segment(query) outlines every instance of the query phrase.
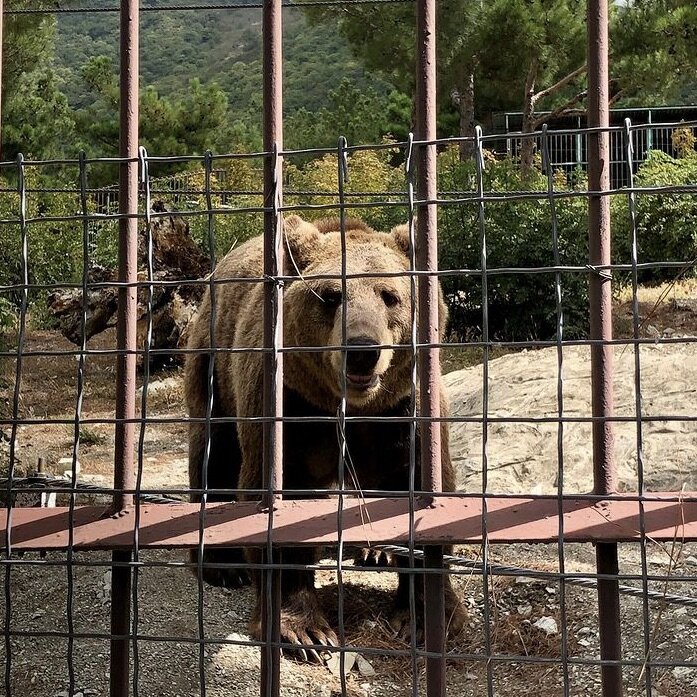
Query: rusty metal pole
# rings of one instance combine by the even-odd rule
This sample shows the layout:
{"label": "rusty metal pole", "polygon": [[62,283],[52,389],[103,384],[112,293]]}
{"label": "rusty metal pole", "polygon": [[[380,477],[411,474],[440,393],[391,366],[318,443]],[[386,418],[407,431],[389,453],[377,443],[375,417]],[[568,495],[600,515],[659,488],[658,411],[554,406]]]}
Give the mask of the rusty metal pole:
{"label": "rusty metal pole", "polygon": [[[594,493],[604,495],[616,492],[616,470],[614,460],[613,424],[606,419],[613,414],[613,350],[611,345],[605,343],[591,345],[592,397],[593,433]],[[592,128],[607,128],[609,124],[608,15],[608,0],[588,0],[588,125]],[[601,660],[621,661],[620,601],[618,581],[614,579],[601,579],[598,583],[598,602]],[[589,197],[589,249],[591,266],[603,266],[611,263],[611,242],[610,201],[608,196],[597,193]],[[591,272],[589,286],[591,339],[606,342],[612,339],[612,287],[611,274],[606,271]],[[610,163],[609,132],[605,130],[588,134],[588,183],[590,192],[604,192],[610,189]],[[618,575],[618,546],[614,543],[597,543],[596,548],[596,566],[599,574]],[[618,662],[601,666],[602,694],[606,697],[622,697],[622,669]]]}
{"label": "rusty metal pole", "polygon": [[[419,206],[417,222],[416,253],[417,270],[434,273],[418,277],[418,338],[420,344],[429,344],[428,349],[419,348],[418,358],[420,415],[429,419],[438,419],[440,415],[439,349],[435,346],[440,341],[439,330],[438,258],[437,235],[437,207],[433,202]],[[433,141],[436,137],[436,0],[418,0],[417,11],[416,139],[420,141]],[[444,578],[442,574],[426,574],[424,580],[425,650],[440,655],[426,658],[427,696],[442,697],[445,693],[445,643]],[[441,425],[438,421],[425,420],[420,423],[421,449],[421,484],[424,491],[442,491],[441,456]],[[417,195],[418,201],[433,201],[437,196],[436,143],[416,146]],[[443,568],[443,547],[426,546],[424,564],[426,568]]]}
{"label": "rusty metal pole", "polygon": [[[269,512],[269,530],[265,561],[269,563],[282,558],[279,553],[273,554],[271,542],[274,504],[280,497],[274,492],[282,488],[283,476],[282,462],[283,366],[282,353],[278,352],[283,340],[283,302],[282,285],[272,280],[283,272],[283,238],[282,217],[279,210],[282,202],[282,159],[279,153],[283,146],[282,97],[282,0],[264,0],[262,28],[263,35],[263,146],[266,153],[264,164],[264,255],[264,345],[263,404],[264,423],[263,438],[264,485],[266,492],[264,504]],[[261,697],[277,697],[280,693],[280,626],[281,570],[268,569],[262,573],[262,587],[264,591],[262,606],[262,630],[267,643],[262,647],[261,669]]]}
{"label": "rusty metal pole", "polygon": [[2,158],[2,89],[3,67],[4,28],[4,0],[0,0],[0,161]]}
{"label": "rusty metal pole", "polygon": [[[121,159],[119,176],[119,226],[118,280],[120,284],[134,284],[137,280],[138,146],[139,92],[139,0],[122,0],[120,14],[120,134],[119,155]],[[118,291],[116,389],[116,410],[114,480],[114,512],[128,515],[133,503],[133,494],[123,492],[127,489],[133,489],[135,482],[134,460],[136,381],[136,346],[137,288],[133,285],[120,285]],[[131,571],[129,566],[113,565],[112,571],[111,598],[111,633],[115,636],[126,637],[130,630]],[[126,697],[129,693],[129,638],[112,638],[110,662],[110,697]],[[115,551],[112,556],[114,562],[126,563],[131,561],[131,552]]]}

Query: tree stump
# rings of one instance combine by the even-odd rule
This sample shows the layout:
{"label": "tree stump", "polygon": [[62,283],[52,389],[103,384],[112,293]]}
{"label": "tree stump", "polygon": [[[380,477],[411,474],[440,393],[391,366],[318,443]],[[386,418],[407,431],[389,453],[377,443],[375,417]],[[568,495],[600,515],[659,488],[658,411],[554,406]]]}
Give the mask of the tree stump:
{"label": "tree stump", "polygon": [[[144,349],[151,318],[152,338],[151,349],[170,350],[174,353],[157,353],[151,356],[150,365],[151,370],[182,362],[183,356],[176,351],[186,345],[189,325],[204,291],[204,284],[191,282],[205,278],[211,270],[209,258],[191,237],[188,222],[173,211],[170,215],[154,217],[150,226],[152,238],[152,287],[148,285],[148,230],[145,226],[138,233],[138,282],[144,284],[138,288],[138,349]],[[87,340],[115,325],[118,306],[118,288],[113,285],[119,280],[117,270],[95,265],[88,270],[87,280],[85,336]],[[82,342],[83,293],[81,287],[53,292],[48,298],[48,307],[55,325],[68,340],[79,346]],[[152,205],[153,212],[161,213],[169,211],[160,200]]]}

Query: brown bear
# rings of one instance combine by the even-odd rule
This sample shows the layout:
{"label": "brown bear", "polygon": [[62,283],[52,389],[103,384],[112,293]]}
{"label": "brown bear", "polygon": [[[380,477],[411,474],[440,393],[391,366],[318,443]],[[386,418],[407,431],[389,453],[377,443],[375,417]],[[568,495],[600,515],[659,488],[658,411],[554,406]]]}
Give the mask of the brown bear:
{"label": "brown bear", "polygon": [[[342,344],[342,303],[346,306],[346,376],[340,350],[284,352],[284,416],[324,417],[324,421],[286,421],[283,432],[283,489],[336,489],[340,457],[340,440],[336,418],[345,381],[347,389],[347,416],[376,417],[374,421],[347,421],[345,432],[347,451],[359,487],[364,490],[409,490],[410,423],[379,419],[411,415],[411,280],[404,272],[410,270],[410,246],[407,226],[402,225],[387,233],[376,232],[360,220],[345,220],[346,270],[351,277],[346,281],[347,298],[343,298],[341,277],[342,242],[338,218],[309,223],[294,215],[284,220],[285,258],[284,275],[297,276],[284,290],[284,347],[336,347]],[[262,424],[257,421],[211,424],[207,484],[212,489],[260,489],[262,485]],[[216,352],[213,375],[213,417],[257,417],[262,415],[263,356],[261,352]],[[214,347],[219,348],[258,348],[262,346],[263,284],[245,281],[216,284]],[[337,637],[317,602],[313,571],[283,570],[281,580],[282,606],[281,639],[296,644],[337,644]],[[205,417],[209,387],[211,304],[207,291],[192,330],[188,348],[203,352],[188,354],[185,372],[185,391],[190,417]],[[213,275],[217,279],[261,278],[263,269],[263,239],[259,235],[236,248],[220,261]],[[215,585],[237,586],[250,580],[242,568],[206,568],[205,563],[243,563],[245,558],[239,549],[205,551],[204,580]],[[189,468],[191,489],[201,488],[206,438],[205,423],[190,423]],[[405,635],[409,626],[409,576],[400,572],[393,625]],[[459,632],[465,616],[446,577],[446,608],[450,630]],[[456,482],[449,454],[447,423],[442,424],[443,489],[452,491]],[[314,564],[317,550],[296,548],[284,550],[284,563]],[[260,591],[250,629],[260,639]],[[416,488],[420,483],[419,446],[416,442]],[[446,309],[441,297],[441,333],[446,320]],[[416,583],[417,607],[423,596],[422,583]],[[364,563],[375,563],[375,554],[365,554]],[[227,498],[210,494],[208,501]],[[442,399],[442,413],[447,413],[446,399]],[[385,346],[404,345],[404,350]]]}

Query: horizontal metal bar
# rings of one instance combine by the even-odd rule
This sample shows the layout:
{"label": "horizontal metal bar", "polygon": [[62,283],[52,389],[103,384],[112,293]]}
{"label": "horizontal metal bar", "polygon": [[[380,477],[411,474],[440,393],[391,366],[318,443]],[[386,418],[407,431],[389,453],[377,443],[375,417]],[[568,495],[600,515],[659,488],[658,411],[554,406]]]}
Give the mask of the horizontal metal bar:
{"label": "horizontal metal bar", "polygon": [[[555,137],[574,135],[587,135],[599,133],[622,134],[626,131],[626,125],[617,125],[575,128],[553,129],[549,132]],[[691,128],[697,127],[697,120],[664,122],[656,124],[631,124],[629,128],[630,132],[655,131],[660,129]],[[515,132],[481,134],[480,139],[482,143],[510,140],[539,139],[544,135],[540,130],[527,133]],[[399,149],[404,150],[410,146],[409,141],[397,141],[398,142],[376,143],[348,146],[344,149],[349,153],[363,151],[374,151]],[[286,149],[278,152],[284,158],[311,154],[320,155],[336,155],[336,147],[316,147],[312,148]],[[156,163],[170,163],[199,162],[203,165],[204,159],[203,155],[179,155],[159,156],[149,155],[146,161]],[[454,145],[463,142],[474,142],[472,136],[452,136],[430,140],[413,140],[410,144],[414,147],[434,144],[440,146]],[[256,159],[273,154],[267,151],[257,151],[248,153],[232,152],[212,154],[210,158],[214,161],[230,159]],[[71,165],[78,166],[78,158],[56,158],[55,159],[33,160],[27,158],[24,162],[25,166]],[[94,157],[85,159],[85,164],[106,163],[114,164],[124,160],[119,157]],[[0,168],[17,168],[16,160],[0,161]],[[133,162],[139,158],[131,158]]]}
{"label": "horizontal metal bar", "polygon": [[[173,416],[124,419],[94,417],[81,419],[81,425],[108,425],[120,423],[173,424],[180,425],[198,423],[222,424],[227,423],[262,423],[281,419],[285,423],[337,423],[337,416],[319,415],[318,416],[276,417],[251,416],[247,417],[191,417]],[[608,422],[615,423],[636,423],[637,419],[636,415],[604,417],[546,416],[524,416],[492,416],[487,419],[488,423],[533,424],[553,423],[551,424]],[[432,422],[457,424],[462,423],[482,424],[482,416],[462,416],[442,417],[408,416],[382,417],[378,415],[357,415],[345,417],[346,423],[419,423]],[[74,425],[74,419],[67,418],[16,418],[0,419],[0,426],[65,425]],[[642,423],[676,422],[683,423],[697,423],[697,415],[660,414],[658,415],[641,415]]]}
{"label": "horizontal metal bar", "polygon": [[[153,489],[145,487],[129,489],[99,486],[77,480],[75,486],[71,486],[71,481],[66,478],[39,476],[0,478],[0,488],[11,494],[25,492],[96,494],[111,495],[115,493],[133,494],[146,503],[186,503],[188,496],[205,494],[225,497],[230,500],[245,495],[249,498],[257,498],[268,492],[267,488],[253,489],[221,488],[169,487]],[[326,488],[307,488],[275,489],[272,493],[291,498],[323,498],[341,495],[352,497],[362,496],[368,498],[408,498],[412,494],[407,490],[385,489],[324,487]],[[680,503],[697,502],[697,492],[677,491],[673,492],[646,492],[642,494],[631,492],[604,495],[591,493],[570,495],[574,500],[597,503],[608,500],[676,502]],[[433,492],[417,489],[412,492],[417,496],[426,495],[433,497],[467,499],[518,499],[521,493],[506,493],[487,491],[484,495],[480,492]],[[530,498],[558,501],[558,494],[536,494]]]}
{"label": "horizontal metal bar", "polygon": [[[203,638],[138,633],[116,634],[104,632],[92,632],[82,631],[71,634],[75,639],[86,640],[126,639],[163,644],[174,643],[185,645],[262,647],[269,644],[258,640],[241,638],[235,634],[224,636],[207,636]],[[542,656],[531,654],[517,654],[512,652],[487,654],[462,652],[453,650],[447,654],[449,662],[461,661],[473,663],[497,662],[501,664],[514,663],[537,664],[553,666],[562,664],[562,659],[552,656]],[[620,660],[604,660],[597,657],[568,657],[566,662],[570,665],[586,666],[619,665],[629,667],[646,667],[647,665],[664,668],[684,667],[689,668],[697,668],[697,661],[686,659],[666,659],[624,658]],[[338,647],[306,643],[302,646],[312,647],[337,653],[359,650],[363,656],[396,657],[411,657],[413,648],[406,649],[349,645]],[[8,632],[8,636],[27,639],[34,638],[68,638],[69,632],[58,630],[25,630],[13,629]],[[283,648],[296,648],[297,644],[278,642],[271,645]],[[417,657],[426,657],[435,655],[417,647],[416,652]]]}
{"label": "horizontal metal bar", "polygon": [[[679,344],[697,344],[697,336],[663,336],[659,338],[616,338],[609,340],[578,339],[558,341],[550,340],[490,341],[417,343],[415,348],[428,348],[433,347],[453,349],[469,349],[489,347],[513,349],[586,346],[599,345],[628,346],[663,346]],[[184,356],[188,354],[207,354],[262,353],[270,350],[257,347],[241,347],[183,348],[148,349],[149,355]],[[89,356],[109,356],[127,353],[123,350],[105,348],[77,349],[29,350],[22,352],[24,357],[42,358],[66,356],[78,357],[82,355]],[[284,346],[279,351],[291,353],[326,351],[342,351],[345,347],[338,345],[326,345],[314,347]],[[387,349],[402,349],[407,350],[412,347],[401,344],[379,344],[374,348]],[[16,359],[16,351],[0,351],[0,358]],[[143,357],[146,353],[145,349],[136,349],[129,352]]]}
{"label": "horizontal metal bar", "polygon": [[[640,540],[640,507],[638,502],[619,497],[593,502],[567,495],[562,500],[564,540],[568,542],[631,542]],[[494,543],[555,543],[559,539],[558,498],[539,499],[522,497],[486,497],[488,541]],[[414,530],[416,544],[478,544],[482,542],[482,498],[416,497]],[[405,544],[409,539],[409,501],[399,497],[346,501],[341,518],[344,544],[372,545],[388,543]],[[330,545],[337,543],[338,499],[305,499],[280,501],[274,513],[274,543],[287,546]],[[205,547],[263,546],[267,541],[268,515],[255,502],[209,504],[206,508]],[[199,504],[141,505],[139,548],[196,548],[199,543]],[[73,549],[94,550],[130,549],[133,543],[135,515],[128,510],[109,517],[104,506],[84,506],[74,510]],[[38,509],[13,509],[11,536],[13,550],[63,550],[68,548],[69,508]],[[681,501],[649,501],[643,503],[646,537],[656,541],[697,541],[697,503]],[[6,535],[7,511],[0,513],[0,535]]]}
{"label": "horizontal metal bar", "polygon": [[[263,5],[259,3],[232,2],[228,3],[176,4],[167,5],[145,6],[140,8],[140,12],[194,11],[237,10],[261,9]],[[6,10],[5,15],[48,15],[71,14],[94,14],[115,13],[119,12],[119,6],[107,7],[61,7],[57,5],[52,8],[29,8]],[[353,5],[382,5],[410,3],[415,0],[303,0],[303,2],[286,1],[281,4],[284,9],[292,8],[337,6],[343,8]]]}
{"label": "horizontal metal bar", "polygon": [[[504,577],[524,577],[541,582],[549,583],[595,581],[603,579],[622,581],[661,583],[665,586],[697,583],[697,576],[682,573],[677,574],[666,566],[668,570],[663,574],[649,574],[645,576],[640,573],[599,574],[595,572],[573,572],[543,571],[536,569],[525,569],[523,573],[519,568],[490,564],[487,567],[489,574]],[[110,558],[82,560],[74,559],[70,566],[86,568],[101,568],[128,567],[136,569],[147,569],[154,568],[178,570],[194,570],[198,568],[198,562],[175,560],[164,560],[114,561]],[[206,569],[233,569],[242,568],[249,570],[272,568],[282,570],[302,570],[327,571],[328,567],[326,563],[304,564],[287,563],[207,562]],[[42,567],[65,568],[69,565],[65,559],[20,557],[16,556],[10,559],[4,558],[0,559],[0,567]],[[425,575],[447,573],[452,576],[481,576],[483,572],[481,562],[479,568],[451,565],[447,572],[442,569],[418,568],[419,573]],[[385,569],[381,567],[353,567],[346,564],[342,572],[363,574],[384,573]],[[656,602],[670,602],[681,596],[659,592]],[[351,559],[351,555],[344,555],[345,560]],[[642,592],[640,587],[631,587],[638,591]],[[86,556],[92,552],[85,552]]]}

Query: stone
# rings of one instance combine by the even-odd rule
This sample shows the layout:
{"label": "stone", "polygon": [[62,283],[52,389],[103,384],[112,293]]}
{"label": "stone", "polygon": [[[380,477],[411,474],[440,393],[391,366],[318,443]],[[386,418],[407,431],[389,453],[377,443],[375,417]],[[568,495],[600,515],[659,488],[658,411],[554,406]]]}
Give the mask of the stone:
{"label": "stone", "polygon": [[558,627],[556,622],[554,618],[547,616],[543,616],[534,623],[533,626],[541,630],[547,635],[553,635],[558,633]]}
{"label": "stone", "polygon": [[369,677],[373,676],[377,673],[374,668],[370,662],[361,655],[359,653],[356,658],[356,663],[359,673],[363,676]]}

